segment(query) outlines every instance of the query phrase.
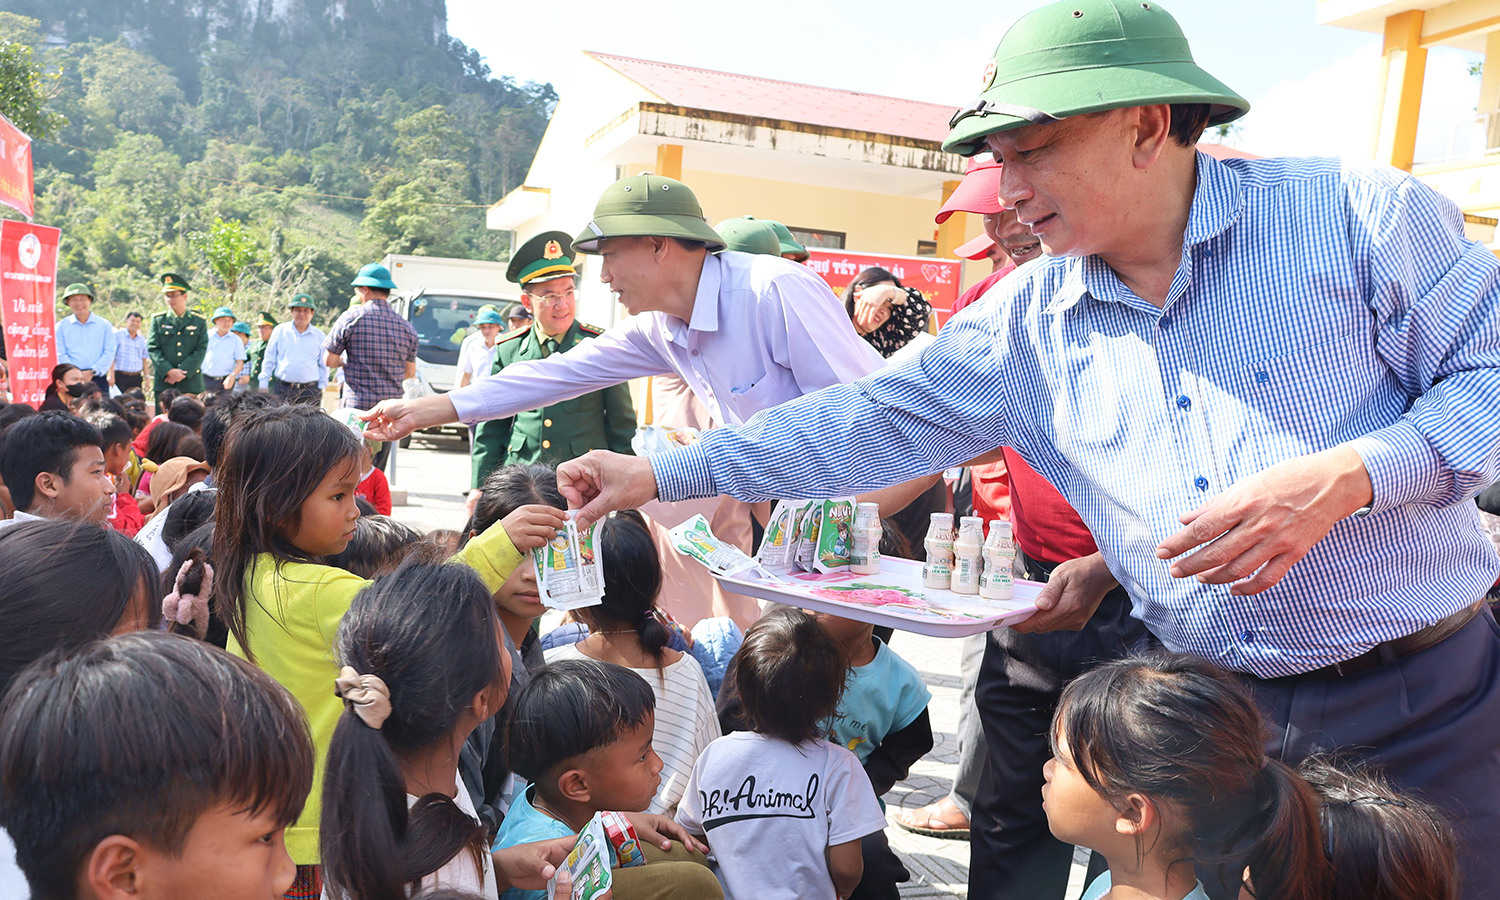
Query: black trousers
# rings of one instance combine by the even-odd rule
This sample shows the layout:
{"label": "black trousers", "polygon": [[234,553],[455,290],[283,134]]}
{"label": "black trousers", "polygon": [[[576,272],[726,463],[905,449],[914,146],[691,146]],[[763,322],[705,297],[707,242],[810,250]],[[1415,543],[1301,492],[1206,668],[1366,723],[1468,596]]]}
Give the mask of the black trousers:
{"label": "black trousers", "polygon": [[[1061,900],[1067,888],[1074,847],[1051,836],[1041,798],[1042,768],[1050,757],[1050,726],[1061,692],[1066,683],[1099,663],[1126,656],[1145,647],[1149,633],[1140,621],[1130,617],[1131,602],[1122,587],[1108,593],[1083,630],[1024,635],[1002,628],[990,634],[976,688],[976,704],[988,745],[988,759],[972,806],[969,900]],[[1046,581],[1056,564],[1024,559],[1030,580]],[[1103,865],[1096,853],[1095,861],[1101,872]]]}
{"label": "black trousers", "polygon": [[271,392],[277,396],[283,397],[290,403],[303,403],[316,406],[320,401],[321,392],[316,382],[306,383],[287,383],[273,377],[270,383]]}
{"label": "black trousers", "polygon": [[881,830],[861,838],[861,847],[864,867],[861,881],[848,900],[899,900],[898,884],[910,881],[910,874],[897,855],[890,848],[886,832]]}
{"label": "black trousers", "polygon": [[143,384],[143,376],[141,372],[131,373],[120,372],[118,370],[115,375],[116,385],[122,392],[137,388],[141,388]]}

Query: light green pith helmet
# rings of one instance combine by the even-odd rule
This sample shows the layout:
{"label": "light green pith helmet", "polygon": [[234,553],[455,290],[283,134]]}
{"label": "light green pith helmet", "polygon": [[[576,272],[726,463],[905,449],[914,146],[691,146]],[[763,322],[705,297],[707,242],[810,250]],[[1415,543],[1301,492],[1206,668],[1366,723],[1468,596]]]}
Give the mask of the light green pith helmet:
{"label": "light green pith helmet", "polygon": [[1187,41],[1175,19],[1155,2],[1111,0],[1067,0],[1034,11],[1017,21],[1002,38],[985,70],[981,97],[955,114],[942,150],[971,156],[985,149],[985,135],[1097,111],[1157,104],[1211,104],[1209,124],[1219,125],[1241,117],[1249,108],[1249,103],[1195,64]]}
{"label": "light green pith helmet", "polygon": [[606,189],[598,202],[592,219],[573,241],[573,250],[588,253],[598,253],[598,240],[603,238],[661,236],[706,242],[709,252],[725,249],[725,242],[705,221],[700,204],[690,188],[680,181],[647,173],[621,179]]}
{"label": "light green pith helmet", "polygon": [[714,230],[724,239],[727,250],[766,255],[781,256],[781,244],[776,232],[768,223],[748,216],[723,221],[714,226]]}

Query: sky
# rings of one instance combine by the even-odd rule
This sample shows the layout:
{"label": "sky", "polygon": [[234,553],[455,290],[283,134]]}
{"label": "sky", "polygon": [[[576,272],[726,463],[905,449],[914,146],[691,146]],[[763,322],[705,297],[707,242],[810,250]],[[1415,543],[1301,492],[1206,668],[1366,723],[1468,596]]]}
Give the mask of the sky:
{"label": "sky", "polygon": [[[887,0],[773,0],[759,4],[661,0],[640,7],[590,0],[574,0],[564,6],[483,0],[448,0],[448,32],[482,54],[494,73],[523,81],[552,82],[561,93],[579,51],[587,50],[959,106],[976,97],[983,67],[1008,25],[1044,0],[1022,0],[994,5],[994,14],[955,3],[935,5]],[[1166,6],[1183,27],[1199,64],[1252,102],[1233,144],[1260,155],[1369,155],[1380,47],[1379,35],[1316,25],[1314,0],[1172,0]],[[1479,56],[1440,48],[1429,54],[1417,151],[1418,161],[1442,158],[1465,133],[1455,122],[1473,115],[1479,80],[1468,71]]]}

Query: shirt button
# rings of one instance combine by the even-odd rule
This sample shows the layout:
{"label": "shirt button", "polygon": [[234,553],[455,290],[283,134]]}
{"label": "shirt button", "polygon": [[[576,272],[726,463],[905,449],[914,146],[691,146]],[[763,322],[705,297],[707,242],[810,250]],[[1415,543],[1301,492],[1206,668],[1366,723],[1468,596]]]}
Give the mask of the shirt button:
{"label": "shirt button", "polygon": [[700,355],[698,350],[696,349],[695,349],[691,351],[691,356],[696,357]]}
{"label": "shirt button", "polygon": [[1269,383],[1270,378],[1269,373],[1264,370],[1259,370],[1255,372],[1254,376],[1256,383],[1261,384]]}
{"label": "shirt button", "polygon": [[549,439],[542,442],[542,447],[545,449],[550,449],[551,444]]}
{"label": "shirt button", "polygon": [[544,427],[552,427],[552,421],[549,417],[549,419],[544,419]]}
{"label": "shirt button", "polygon": [[1254,631],[1247,629],[1240,633],[1239,638],[1242,643],[1252,643],[1254,640]]}
{"label": "shirt button", "polygon": [[1194,484],[1199,491],[1206,491],[1208,487],[1208,480],[1204,477],[1200,475],[1195,479]]}
{"label": "shirt button", "polygon": [[1170,316],[1163,315],[1159,320],[1159,326],[1162,328],[1166,328],[1170,325],[1171,321]]}
{"label": "shirt button", "polygon": [[1176,398],[1176,405],[1181,409],[1185,410],[1189,409],[1191,405],[1191,401],[1189,397],[1185,395],[1181,395]]}

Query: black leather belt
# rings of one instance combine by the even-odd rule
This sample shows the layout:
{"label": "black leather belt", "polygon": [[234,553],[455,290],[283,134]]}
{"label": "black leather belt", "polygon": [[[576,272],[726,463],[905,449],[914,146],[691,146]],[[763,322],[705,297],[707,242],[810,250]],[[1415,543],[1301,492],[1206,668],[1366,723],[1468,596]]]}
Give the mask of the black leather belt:
{"label": "black leather belt", "polygon": [[1483,605],[1482,599],[1444,618],[1433,624],[1403,637],[1383,642],[1356,657],[1306,672],[1269,680],[1279,681],[1331,679],[1356,675],[1394,662],[1400,659],[1434,647],[1463,628],[1479,613]]}

